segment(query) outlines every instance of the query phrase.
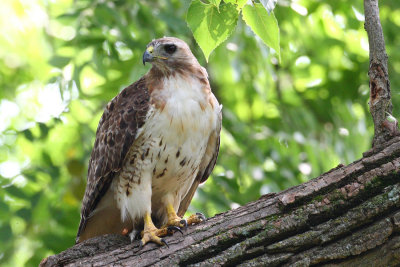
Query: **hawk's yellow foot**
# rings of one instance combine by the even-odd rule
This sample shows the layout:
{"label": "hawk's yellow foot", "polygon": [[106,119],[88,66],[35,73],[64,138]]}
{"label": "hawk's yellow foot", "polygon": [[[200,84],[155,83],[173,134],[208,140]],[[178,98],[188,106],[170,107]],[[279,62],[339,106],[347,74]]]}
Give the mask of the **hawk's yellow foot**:
{"label": "hawk's yellow foot", "polygon": [[195,213],[197,214],[193,214],[187,219],[187,223],[188,225],[197,224],[201,222],[206,220],[206,217],[201,213]]}
{"label": "hawk's yellow foot", "polygon": [[167,214],[168,220],[166,224],[162,227],[160,229],[156,228],[152,220],[149,212],[146,212],[144,218],[144,229],[141,234],[142,238],[141,240],[140,247],[142,247],[149,242],[153,242],[160,245],[164,245],[169,246],[163,237],[174,232],[174,231],[178,231],[182,233],[181,228],[190,225],[199,223],[205,220],[205,216],[201,213],[197,213],[190,216],[187,220],[182,218],[177,215],[172,205],[168,203],[167,208]]}
{"label": "hawk's yellow foot", "polygon": [[194,214],[190,216],[187,220],[182,218],[177,215],[172,205],[173,204],[168,204],[166,208],[167,208],[167,215],[168,219],[167,223],[160,229],[167,229],[168,233],[173,233],[173,230],[178,231],[182,233],[180,229],[185,228],[189,225],[200,223],[200,222],[205,220],[205,216],[203,214],[199,213]]}
{"label": "hawk's yellow foot", "polygon": [[159,238],[165,236],[168,234],[168,229],[159,229],[155,227],[153,223],[149,212],[146,212],[144,218],[144,229],[142,232],[142,237],[140,245],[140,247],[142,247],[149,242],[153,242],[158,244],[160,245],[164,245],[168,246],[167,242],[162,238]]}
{"label": "hawk's yellow foot", "polygon": [[179,228],[183,228],[187,226],[187,223],[185,219],[183,219],[177,215],[172,205],[173,204],[167,204],[167,208],[166,206],[167,212],[167,216],[168,220],[166,224],[162,226],[163,227],[160,229],[168,228],[170,233],[172,229],[173,230],[176,230],[181,232],[182,233]]}

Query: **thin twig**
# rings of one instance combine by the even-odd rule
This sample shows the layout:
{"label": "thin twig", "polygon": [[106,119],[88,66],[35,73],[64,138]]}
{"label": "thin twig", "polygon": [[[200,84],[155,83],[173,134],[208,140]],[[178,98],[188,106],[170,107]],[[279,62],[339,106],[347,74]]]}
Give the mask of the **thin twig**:
{"label": "thin twig", "polygon": [[364,0],[365,20],[365,29],[368,35],[370,53],[369,54],[370,59],[369,72],[368,72],[370,80],[370,100],[369,102],[370,110],[374,123],[374,132],[373,147],[381,144],[392,138],[393,136],[398,135],[397,125],[397,121],[388,120],[387,117],[392,115],[392,107],[390,91],[390,83],[388,74],[387,59],[384,38],[379,16],[378,0]]}

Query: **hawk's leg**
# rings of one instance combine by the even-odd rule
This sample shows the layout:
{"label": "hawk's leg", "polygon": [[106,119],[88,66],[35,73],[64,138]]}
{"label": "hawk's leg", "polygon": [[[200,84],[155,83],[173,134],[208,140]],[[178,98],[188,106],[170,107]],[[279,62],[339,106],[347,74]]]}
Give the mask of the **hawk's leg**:
{"label": "hawk's leg", "polygon": [[150,212],[146,212],[144,218],[144,229],[142,233],[141,246],[141,247],[148,243],[148,242],[152,242],[156,243],[160,245],[166,245],[168,246],[166,242],[163,238],[159,238],[165,236],[168,234],[168,229],[159,229],[155,227],[151,218]]}
{"label": "hawk's leg", "polygon": [[190,225],[200,223],[200,222],[205,220],[205,216],[203,214],[199,213],[194,214],[189,217],[188,219],[184,219],[178,216],[175,211],[172,204],[168,203],[166,208],[167,210],[167,216],[168,220],[167,223],[160,229],[165,229],[170,230],[167,232],[171,232],[171,230],[177,230],[176,226],[178,229],[187,227],[187,225]]}
{"label": "hawk's leg", "polygon": [[176,213],[172,204],[167,204],[166,208],[167,210],[167,216],[168,220],[167,223],[161,229],[175,226],[176,227],[182,228],[187,226],[187,221],[179,217]]}

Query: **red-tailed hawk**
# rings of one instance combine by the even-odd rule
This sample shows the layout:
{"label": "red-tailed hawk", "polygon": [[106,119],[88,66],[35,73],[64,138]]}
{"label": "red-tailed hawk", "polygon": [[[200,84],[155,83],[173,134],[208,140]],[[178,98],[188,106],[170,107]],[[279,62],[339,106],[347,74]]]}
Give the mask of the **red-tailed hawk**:
{"label": "red-tailed hawk", "polygon": [[[198,62],[185,42],[176,38],[166,37],[150,42],[143,56],[143,63],[151,61],[152,67],[148,73],[124,90],[108,103],[98,125],[95,142],[88,168],[87,184],[81,211],[81,219],[76,241],[77,243],[92,237],[109,233],[125,234],[143,229],[141,245],[151,241],[162,245],[166,241],[161,238],[173,229],[178,230],[186,224],[180,216],[184,215],[199,184],[207,179],[215,165],[218,153],[221,125],[221,107],[211,91],[206,70]],[[188,224],[199,222],[201,216],[193,215],[186,220]]]}

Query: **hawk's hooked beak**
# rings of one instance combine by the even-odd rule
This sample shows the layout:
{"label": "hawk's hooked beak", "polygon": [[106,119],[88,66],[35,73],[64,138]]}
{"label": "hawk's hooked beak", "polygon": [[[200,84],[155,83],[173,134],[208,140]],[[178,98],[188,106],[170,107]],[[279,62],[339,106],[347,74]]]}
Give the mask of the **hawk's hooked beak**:
{"label": "hawk's hooked beak", "polygon": [[143,60],[143,61],[144,66],[146,62],[152,62],[154,59],[153,53],[154,51],[154,47],[155,46],[151,45],[147,47],[145,52],[144,52],[142,60]]}
{"label": "hawk's hooked beak", "polygon": [[144,52],[143,56],[142,61],[143,59],[143,64],[144,66],[146,62],[151,62],[153,60],[153,56],[152,55],[149,51],[148,49]]}
{"label": "hawk's hooked beak", "polygon": [[154,47],[149,45],[143,55],[142,61],[143,59],[143,62],[144,66],[146,62],[152,62],[156,59],[168,60],[168,57],[159,56],[154,53]]}

